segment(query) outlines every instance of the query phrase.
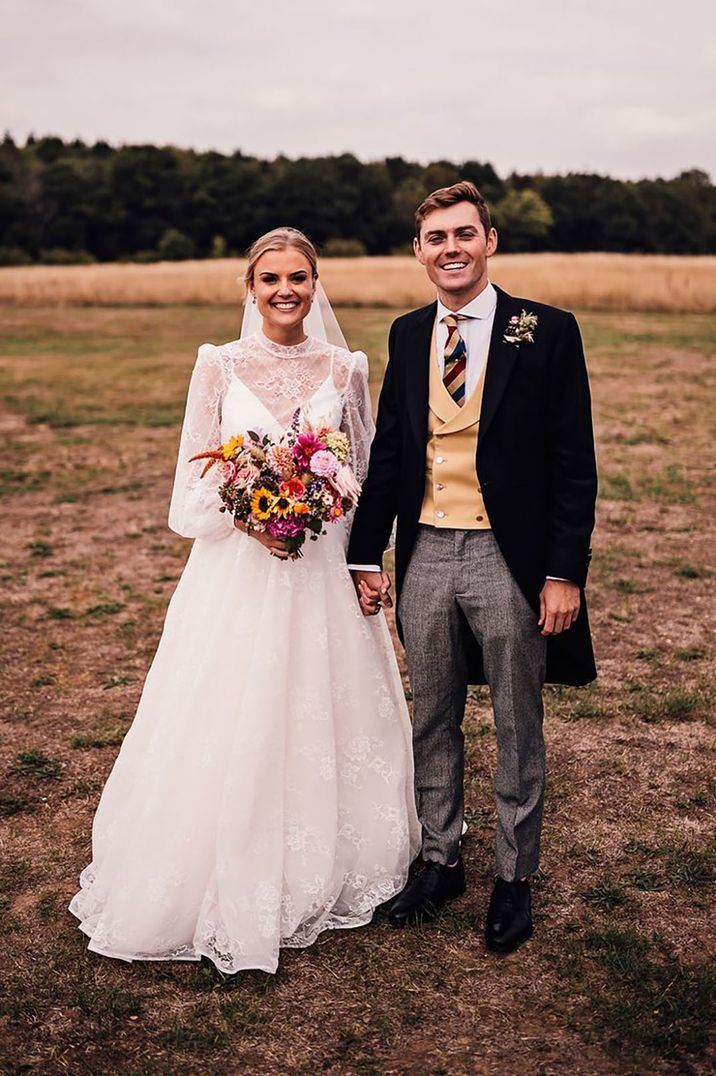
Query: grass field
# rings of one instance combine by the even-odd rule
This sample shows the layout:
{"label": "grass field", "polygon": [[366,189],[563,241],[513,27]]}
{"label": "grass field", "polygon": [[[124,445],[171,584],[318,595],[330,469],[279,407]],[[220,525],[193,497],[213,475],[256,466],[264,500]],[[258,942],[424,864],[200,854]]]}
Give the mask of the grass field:
{"label": "grass field", "polygon": [[[716,258],[598,254],[575,254],[497,255],[491,262],[491,279],[514,295],[524,295],[569,309],[704,312],[716,311]],[[139,304],[237,304],[244,292],[240,283],[246,263],[234,258],[204,261],[168,262],[149,265],[116,264],[62,267],[40,266],[0,269],[0,304],[93,304],[116,305]],[[433,291],[417,261],[412,256],[350,259],[322,259],[320,266],[322,279],[333,304],[396,308],[418,306],[433,299]]]}
{"label": "grass field", "polygon": [[[602,489],[589,594],[601,676],[593,688],[547,690],[548,787],[542,869],[534,884],[537,933],[519,953],[503,960],[486,955],[479,933],[491,885],[495,740],[485,691],[472,692],[467,720],[468,893],[435,924],[421,931],[391,932],[382,914],[365,930],[325,935],[310,950],[285,952],[276,977],[254,972],[224,979],[207,964],[121,964],[90,955],[66,907],[89,855],[91,822],[100,792],[132,715],[189,544],[166,530],[166,511],[184,395],[197,343],[237,336],[237,311],[234,306],[119,307],[39,306],[0,309],[1,547],[3,662],[0,668],[0,1071],[11,1073],[304,1073],[559,1074],[709,1073],[716,1065],[713,1031],[716,762],[713,486],[715,320],[712,316],[609,312],[580,314],[592,377]],[[373,382],[379,382],[390,309],[339,310],[350,343],[369,351]]]}

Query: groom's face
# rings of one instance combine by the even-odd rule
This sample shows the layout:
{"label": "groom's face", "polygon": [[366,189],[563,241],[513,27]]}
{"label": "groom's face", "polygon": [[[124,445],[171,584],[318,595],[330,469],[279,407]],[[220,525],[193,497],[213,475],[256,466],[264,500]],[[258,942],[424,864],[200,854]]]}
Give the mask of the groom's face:
{"label": "groom's face", "polygon": [[497,247],[497,234],[493,228],[486,235],[476,207],[469,202],[461,202],[434,210],[423,220],[419,234],[414,243],[414,252],[441,296],[450,301],[445,304],[457,309],[481,291],[487,283],[487,261]]}

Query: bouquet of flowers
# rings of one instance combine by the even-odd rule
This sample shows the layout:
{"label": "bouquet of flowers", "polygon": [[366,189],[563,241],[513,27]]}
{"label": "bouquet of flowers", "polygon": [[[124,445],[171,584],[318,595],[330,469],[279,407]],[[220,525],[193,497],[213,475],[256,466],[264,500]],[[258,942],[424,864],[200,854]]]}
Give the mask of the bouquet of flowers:
{"label": "bouquet of flowers", "polygon": [[218,493],[222,503],[219,511],[230,511],[233,517],[251,529],[284,539],[287,551],[297,557],[308,535],[314,541],[324,532],[324,524],[336,522],[354,507],[360,493],[360,487],[349,465],[350,443],[344,432],[328,427],[299,429],[299,413],[295,412],[289,431],[277,442],[267,434],[251,431],[233,436],[218,448],[192,456],[191,461],[206,460],[201,478],[214,466],[219,466],[222,481]]}

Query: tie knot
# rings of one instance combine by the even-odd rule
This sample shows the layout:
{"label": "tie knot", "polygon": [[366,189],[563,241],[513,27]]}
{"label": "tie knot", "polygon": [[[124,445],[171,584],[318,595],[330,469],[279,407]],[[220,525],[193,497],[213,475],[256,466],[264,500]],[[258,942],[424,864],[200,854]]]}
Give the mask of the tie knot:
{"label": "tie knot", "polygon": [[453,329],[457,328],[459,321],[463,320],[459,315],[455,314],[448,314],[443,317],[443,322],[448,329]]}

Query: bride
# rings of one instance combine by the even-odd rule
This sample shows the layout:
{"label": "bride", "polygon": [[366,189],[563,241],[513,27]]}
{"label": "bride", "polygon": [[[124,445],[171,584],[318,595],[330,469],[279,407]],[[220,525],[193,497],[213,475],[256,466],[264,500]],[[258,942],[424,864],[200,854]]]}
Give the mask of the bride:
{"label": "bride", "polygon": [[201,466],[189,459],[250,428],[280,437],[298,407],[305,422],[342,428],[351,440],[353,471],[364,478],[372,430],[366,356],[332,342],[340,331],[319,287],[315,249],[302,232],[282,227],[259,238],[249,252],[243,338],[223,346],[202,345],[190,384],[169,518],[171,529],[196,540],[168,610],[162,636],[133,722],[102,795],[93,825],[93,858],[70,905],[94,952],[127,960],[197,960],[206,955],[225,974],[253,968],[276,972],[280,947],[306,947],[323,931],[365,925],[376,907],[403,889],[411,861],[419,849],[408,714],[389,633],[383,617],[363,617],[346,564],[347,527],[333,523],[317,542],[307,542],[301,560],[289,558],[283,539],[244,530],[219,508],[216,468],[201,480]]}

